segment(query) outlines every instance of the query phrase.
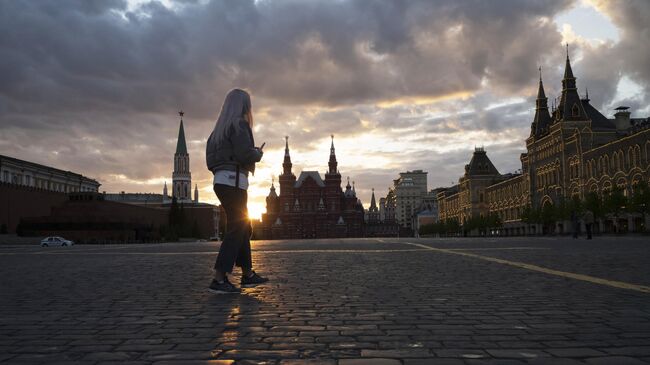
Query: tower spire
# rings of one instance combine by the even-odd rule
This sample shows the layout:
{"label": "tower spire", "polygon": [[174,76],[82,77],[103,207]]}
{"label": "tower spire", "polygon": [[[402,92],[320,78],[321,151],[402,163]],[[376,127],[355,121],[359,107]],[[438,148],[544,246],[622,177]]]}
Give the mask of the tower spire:
{"label": "tower spire", "polygon": [[345,193],[344,192],[345,197],[349,197],[353,196],[353,194],[350,183],[350,178],[348,175],[347,179],[347,183]]}
{"label": "tower spire", "polygon": [[289,157],[289,149],[288,142],[289,136],[287,136],[289,135],[285,136],[285,158],[288,157]]}
{"label": "tower spire", "polygon": [[190,160],[186,144],[183,120],[184,113],[182,110],[177,113],[180,117],[180,122],[176,150],[174,156],[174,169],[172,175],[172,197],[174,197],[180,202],[192,202],[191,176],[190,167]]}
{"label": "tower spire", "polygon": [[538,92],[536,100],[536,106],[534,119],[531,128],[531,136],[539,137],[547,131],[551,123],[551,117],[549,112],[547,103],[548,99],[545,94],[542,77],[542,70],[541,66],[538,68],[539,72],[539,81]]}
{"label": "tower spire", "polygon": [[371,200],[370,209],[377,209],[376,201],[375,197],[374,188],[372,188],[372,193]]}
{"label": "tower spire", "polygon": [[187,150],[185,136],[183,122],[183,117],[184,113],[182,110],[178,113],[180,117],[181,117],[176,149],[176,154],[187,154]]}
{"label": "tower spire", "polygon": [[571,88],[575,88],[575,78],[572,71],[569,54],[569,46],[567,42],[566,47],[566,57],[565,70],[563,84],[563,89]]}
{"label": "tower spire", "polygon": [[570,61],[568,43],[566,46],[567,53],[564,77],[562,81],[562,91],[559,104],[557,106],[558,111],[556,115],[558,120],[569,121],[585,121],[589,120],[581,101],[577,90],[576,81],[572,69]]}
{"label": "tower spire", "polygon": [[270,191],[269,196],[273,197],[277,197],[276,188],[275,190],[274,183],[274,175],[272,178],[272,184],[270,188]]}
{"label": "tower spire", "polygon": [[289,136],[285,136],[285,152],[283,164],[283,172],[284,174],[291,175],[292,164],[290,156],[289,147],[288,142]]}
{"label": "tower spire", "polygon": [[541,100],[542,99],[547,100],[545,94],[543,85],[542,74],[542,68],[540,65],[539,70],[539,84],[538,91],[537,100]]}
{"label": "tower spire", "polygon": [[338,164],[336,158],[335,149],[333,139],[334,141],[334,136],[332,133],[331,138],[331,140],[330,155],[328,164],[329,168],[328,174],[334,174],[338,173],[337,168]]}

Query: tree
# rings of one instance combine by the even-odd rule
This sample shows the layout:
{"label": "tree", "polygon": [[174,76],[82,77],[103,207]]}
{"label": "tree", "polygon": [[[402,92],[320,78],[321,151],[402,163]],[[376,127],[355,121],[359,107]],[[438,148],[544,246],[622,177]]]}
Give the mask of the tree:
{"label": "tree", "polygon": [[542,223],[541,218],[541,210],[536,208],[534,208],[530,205],[529,205],[524,208],[524,209],[522,213],[522,221],[528,225],[533,225],[537,224]]}
{"label": "tree", "polygon": [[577,214],[581,214],[584,213],[584,208],[583,203],[577,195],[574,195],[571,200],[572,210],[576,212]]}
{"label": "tree", "polygon": [[488,215],[485,219],[485,221],[486,229],[491,230],[489,229],[494,229],[499,228],[503,226],[503,223],[501,219],[497,214],[493,213]]}
{"label": "tree", "polygon": [[556,220],[556,210],[553,205],[549,203],[544,205],[541,210],[540,218],[542,223],[547,226],[553,226]]}
{"label": "tree", "polygon": [[645,224],[647,214],[650,209],[650,186],[645,182],[640,182],[633,187],[633,191],[632,195],[629,200],[628,205],[628,211],[635,213],[639,213],[642,215],[644,224]]}
{"label": "tree", "polygon": [[627,202],[627,198],[624,194],[623,190],[619,188],[615,188],[604,196],[603,203],[604,212],[613,215],[615,222],[614,227],[618,233],[618,219],[620,215],[626,208]]}
{"label": "tree", "polygon": [[565,199],[561,198],[559,203],[555,208],[553,213],[554,219],[555,220],[560,220],[558,221],[566,220],[570,219],[573,208],[571,203]]}
{"label": "tree", "polygon": [[591,192],[586,195],[585,200],[583,205],[586,210],[590,210],[593,214],[594,218],[598,219],[603,217],[603,202],[601,198],[596,192]]}
{"label": "tree", "polygon": [[446,219],[443,224],[442,222],[441,229],[441,233],[446,235],[459,233],[461,228],[461,226],[458,221],[459,220],[453,219]]}

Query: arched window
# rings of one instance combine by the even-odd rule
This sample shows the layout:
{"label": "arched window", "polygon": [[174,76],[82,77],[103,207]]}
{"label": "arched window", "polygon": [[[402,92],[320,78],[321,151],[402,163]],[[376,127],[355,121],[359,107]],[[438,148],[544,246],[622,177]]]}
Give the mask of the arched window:
{"label": "arched window", "polygon": [[578,103],[574,103],[572,109],[572,115],[573,117],[577,117],[580,116],[580,110],[577,104]]}
{"label": "arched window", "polygon": [[596,177],[597,175],[597,165],[595,159],[593,159],[591,160],[592,166],[592,177]]}

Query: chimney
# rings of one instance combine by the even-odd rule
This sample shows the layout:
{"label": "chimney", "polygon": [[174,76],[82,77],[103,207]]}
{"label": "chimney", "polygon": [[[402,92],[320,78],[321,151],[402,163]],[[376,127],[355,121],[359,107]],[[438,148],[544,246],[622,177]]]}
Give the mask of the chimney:
{"label": "chimney", "polygon": [[616,129],[619,131],[624,131],[628,129],[631,125],[629,107],[624,106],[620,106],[615,109],[618,112],[614,113]]}

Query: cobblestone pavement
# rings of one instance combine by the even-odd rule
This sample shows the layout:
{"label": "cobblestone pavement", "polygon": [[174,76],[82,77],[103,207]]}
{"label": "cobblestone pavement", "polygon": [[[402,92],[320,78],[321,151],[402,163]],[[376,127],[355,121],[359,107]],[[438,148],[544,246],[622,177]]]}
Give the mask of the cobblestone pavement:
{"label": "cobblestone pavement", "polygon": [[52,247],[0,246],[0,363],[149,364],[378,364],[650,364],[650,238],[607,238],[599,237],[592,241],[552,238],[459,239],[363,239],[254,242],[255,270],[269,276],[272,282],[239,295],[215,295],[207,292],[218,243]]}

